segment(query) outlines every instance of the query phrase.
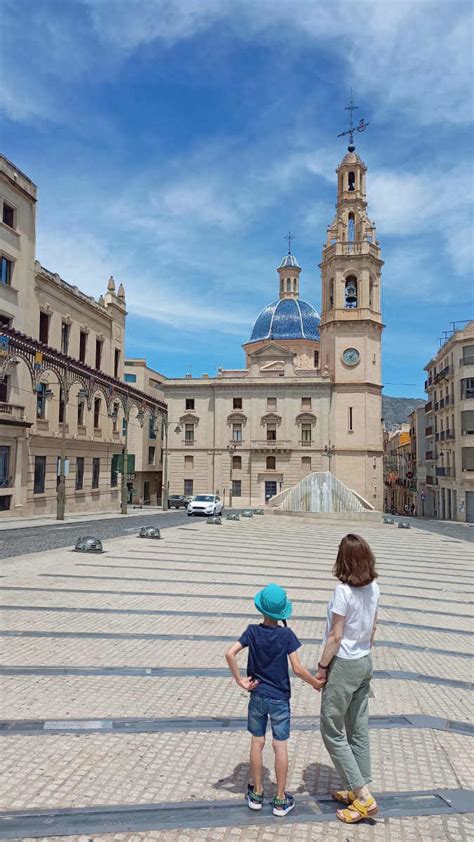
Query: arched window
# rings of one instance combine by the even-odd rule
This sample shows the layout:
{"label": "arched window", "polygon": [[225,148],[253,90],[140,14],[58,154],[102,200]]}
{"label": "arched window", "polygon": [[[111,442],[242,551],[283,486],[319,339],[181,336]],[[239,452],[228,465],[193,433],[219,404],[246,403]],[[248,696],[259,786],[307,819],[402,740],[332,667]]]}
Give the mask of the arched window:
{"label": "arched window", "polygon": [[275,470],[276,468],[276,457],[272,456],[268,456],[267,458],[266,456],[266,469],[269,470]]}
{"label": "arched window", "polygon": [[293,287],[295,294],[297,291],[297,280],[295,277],[293,283]]}
{"label": "arched window", "polygon": [[291,290],[291,282],[290,278],[287,278],[287,291],[290,292]]}
{"label": "arched window", "polygon": [[355,173],[351,170],[348,174],[348,190],[351,192],[355,190]]}
{"label": "arched window", "polygon": [[329,309],[332,309],[334,305],[334,279],[331,279],[329,283]]}
{"label": "arched window", "polygon": [[373,308],[374,304],[374,286],[375,286],[373,277],[370,277],[369,288],[369,307]]}
{"label": "arched window", "polygon": [[353,242],[355,238],[355,222],[354,215],[353,213],[349,213],[348,220],[348,241]]}
{"label": "arched window", "polygon": [[232,459],[232,468],[235,469],[241,469],[242,467],[242,458],[240,455],[236,456],[234,455]]}
{"label": "arched window", "polygon": [[319,352],[320,351],[316,350],[314,352],[314,366],[316,369],[319,368]]}
{"label": "arched window", "polygon": [[345,308],[350,309],[356,308],[358,304],[357,279],[353,276],[349,276],[346,280],[345,285]]}

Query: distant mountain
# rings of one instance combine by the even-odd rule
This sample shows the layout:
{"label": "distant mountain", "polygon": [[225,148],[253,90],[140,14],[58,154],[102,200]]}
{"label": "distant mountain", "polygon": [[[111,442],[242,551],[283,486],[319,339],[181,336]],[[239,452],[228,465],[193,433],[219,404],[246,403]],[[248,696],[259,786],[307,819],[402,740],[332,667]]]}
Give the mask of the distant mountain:
{"label": "distant mountain", "polygon": [[382,400],[382,412],[386,429],[391,430],[395,429],[401,424],[407,422],[409,414],[418,408],[424,405],[426,401],[422,399],[394,397],[383,395]]}

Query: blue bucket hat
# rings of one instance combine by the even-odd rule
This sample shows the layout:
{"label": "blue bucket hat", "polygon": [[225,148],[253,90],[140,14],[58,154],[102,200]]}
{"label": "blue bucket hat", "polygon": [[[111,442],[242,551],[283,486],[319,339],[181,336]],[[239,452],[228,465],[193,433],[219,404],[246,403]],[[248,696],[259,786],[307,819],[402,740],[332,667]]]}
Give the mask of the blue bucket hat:
{"label": "blue bucket hat", "polygon": [[277,584],[271,583],[257,593],[254,599],[255,606],[260,613],[276,620],[286,620],[292,615],[292,604],[287,597],[286,591]]}

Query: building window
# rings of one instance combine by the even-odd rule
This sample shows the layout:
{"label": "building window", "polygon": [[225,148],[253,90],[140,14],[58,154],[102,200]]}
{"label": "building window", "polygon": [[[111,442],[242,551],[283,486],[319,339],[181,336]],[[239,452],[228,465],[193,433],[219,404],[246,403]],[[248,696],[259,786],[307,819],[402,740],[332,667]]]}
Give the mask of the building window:
{"label": "building window", "polygon": [[149,419],[149,439],[154,440],[156,440],[157,437],[156,432],[156,428],[155,426],[156,420],[155,418],[150,416]]}
{"label": "building window", "polygon": [[266,437],[267,441],[276,441],[277,436],[276,435],[276,423],[274,422],[268,422],[266,426]]}
{"label": "building window", "polygon": [[348,174],[348,188],[349,192],[353,192],[355,189],[355,172],[351,171]]}
{"label": "building window", "polygon": [[87,333],[84,331],[80,331],[79,344],[79,362],[85,363],[86,358],[87,340]]}
{"label": "building window", "polygon": [[232,469],[235,470],[240,470],[242,467],[242,457],[239,455],[234,455],[232,458]]}
{"label": "building window", "polygon": [[80,427],[84,426],[85,408],[85,401],[83,400],[79,400],[77,406],[77,426]]}
{"label": "building window", "polygon": [[233,408],[234,410],[239,409],[241,410],[243,405],[241,396],[237,398],[235,396],[233,399]]}
{"label": "building window", "polygon": [[83,489],[84,477],[84,461],[85,463],[84,457],[77,456],[76,459],[76,465],[75,486],[75,490],[78,491]]}
{"label": "building window", "polygon": [[311,410],[312,405],[312,401],[311,397],[302,397],[301,402],[301,406],[303,410]]}
{"label": "building window", "polygon": [[0,403],[8,403],[8,377],[6,376],[0,382]]}
{"label": "building window", "polygon": [[120,461],[123,457],[119,454],[113,454],[111,461],[111,487],[116,488],[118,484],[118,476],[120,465]]}
{"label": "building window", "polygon": [[233,479],[232,482],[232,496],[235,497],[242,497],[241,488],[242,485],[241,480],[237,480]]}
{"label": "building window", "polygon": [[353,432],[353,408],[351,405],[348,409],[348,426],[349,432]]}
{"label": "building window", "polygon": [[34,493],[37,494],[44,493],[45,489],[46,463],[46,456],[35,456],[34,473]]}
{"label": "building window", "polygon": [[287,291],[290,292],[291,290],[291,281],[288,277],[286,282],[287,286]]}
{"label": "building window", "polygon": [[194,442],[194,424],[185,424],[185,441],[189,443]]}
{"label": "building window", "polygon": [[349,276],[345,283],[345,309],[353,309],[358,307],[357,279],[353,276]]}
{"label": "building window", "polygon": [[305,444],[311,444],[311,440],[312,432],[311,424],[307,423],[306,424],[302,424],[301,433],[302,431],[302,443]]}
{"label": "building window", "polygon": [[92,462],[92,489],[96,489],[99,488],[100,470],[100,458],[96,457],[93,457]]}
{"label": "building window", "polygon": [[347,237],[348,241],[353,242],[355,238],[355,222],[354,215],[353,213],[349,213],[348,220],[348,228]]}
{"label": "building window", "polygon": [[6,488],[10,487],[11,483],[9,475],[10,451],[10,446],[0,446],[0,488]]}
{"label": "building window", "polygon": [[41,311],[39,321],[39,341],[43,344],[47,345],[49,337],[49,324],[50,318],[48,314]]}
{"label": "building window", "polygon": [[12,273],[13,265],[12,261],[8,259],[4,256],[0,256],[0,282],[6,285],[11,285]]}
{"label": "building window", "polygon": [[98,339],[96,340],[95,357],[95,369],[99,370],[101,369],[101,365],[103,345],[103,341]]}
{"label": "building window", "polygon": [[37,387],[37,396],[36,417],[39,419],[45,419],[46,415],[46,397],[47,385],[40,383]]}
{"label": "building window", "polygon": [[240,423],[234,423],[232,426],[232,440],[235,442],[241,442],[242,440],[242,424]]}
{"label": "building window", "polygon": [[11,495],[4,495],[0,497],[0,511],[6,511],[10,510],[11,503],[11,499],[12,499]]}
{"label": "building window", "polygon": [[155,465],[156,449],[153,445],[148,448],[148,464],[151,465]]}
{"label": "building window", "polygon": [[305,456],[303,456],[301,460],[301,466],[303,471],[307,472],[311,471],[311,457]]}
{"label": "building window", "polygon": [[329,283],[329,309],[332,309],[334,305],[334,279],[331,279]]}
{"label": "building window", "polygon": [[184,460],[184,464],[185,468],[192,469],[194,466],[194,456],[190,455],[185,455]]}
{"label": "building window", "polygon": [[461,399],[469,399],[474,397],[474,378],[465,378],[461,380]]}
{"label": "building window", "polygon": [[277,408],[277,401],[276,397],[268,397],[267,400],[267,410],[272,410]]}
{"label": "building window", "polygon": [[15,209],[9,205],[5,201],[3,204],[3,213],[2,220],[3,218],[3,223],[12,228],[15,228]]}
{"label": "building window", "polygon": [[119,349],[115,349],[114,356],[114,377],[117,378],[119,377],[120,359],[120,351]]}
{"label": "building window", "polygon": [[60,389],[59,393],[59,397],[58,418],[59,424],[63,424],[65,421],[65,405],[64,394],[62,389]]}
{"label": "building window", "polygon": [[316,350],[314,352],[314,366],[316,369],[319,368],[319,352],[320,351]]}
{"label": "building window", "polygon": [[192,496],[193,494],[193,479],[184,479],[184,494],[187,496]]}
{"label": "building window", "polygon": [[276,468],[276,458],[273,456],[270,456],[266,457],[266,469],[269,470],[275,470]]}
{"label": "building window", "polygon": [[61,352],[66,355],[68,354],[69,347],[70,329],[70,325],[66,322],[62,322],[61,333]]}
{"label": "building window", "polygon": [[4,327],[8,328],[11,327],[12,323],[12,318],[6,314],[0,313],[0,327]]}
{"label": "building window", "polygon": [[194,410],[195,408],[195,400],[192,398],[186,398],[185,401],[185,409],[188,410]]}
{"label": "building window", "polygon": [[125,373],[124,376],[124,381],[127,383],[136,383],[137,379],[137,374]]}
{"label": "building window", "polygon": [[101,398],[94,398],[94,429],[100,429],[100,422],[101,402]]}

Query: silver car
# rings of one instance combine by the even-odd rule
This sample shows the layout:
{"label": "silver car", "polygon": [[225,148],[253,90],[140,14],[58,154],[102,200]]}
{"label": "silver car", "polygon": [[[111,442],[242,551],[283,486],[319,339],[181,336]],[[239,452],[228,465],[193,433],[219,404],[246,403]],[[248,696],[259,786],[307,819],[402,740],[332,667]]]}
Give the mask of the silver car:
{"label": "silver car", "polygon": [[219,496],[211,494],[201,494],[195,496],[188,506],[187,511],[188,516],[197,515],[218,515],[222,513],[223,507],[223,503]]}

